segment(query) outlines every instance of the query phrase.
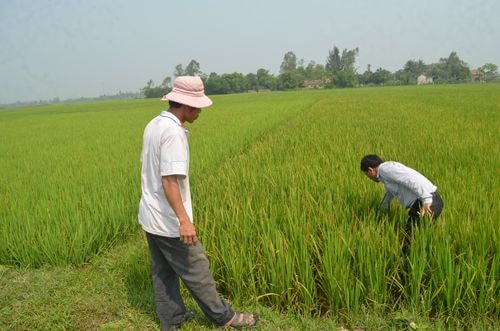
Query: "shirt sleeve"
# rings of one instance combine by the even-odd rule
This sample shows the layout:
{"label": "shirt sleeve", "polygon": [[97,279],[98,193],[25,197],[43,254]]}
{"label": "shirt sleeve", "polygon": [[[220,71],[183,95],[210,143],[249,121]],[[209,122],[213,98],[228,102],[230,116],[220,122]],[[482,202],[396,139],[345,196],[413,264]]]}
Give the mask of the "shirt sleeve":
{"label": "shirt sleeve", "polygon": [[188,149],[185,141],[181,135],[177,134],[170,134],[163,137],[160,148],[160,172],[161,176],[177,175],[188,176],[189,160]]}
{"label": "shirt sleeve", "polygon": [[388,191],[386,191],[381,201],[380,205],[380,209],[384,211],[385,211],[389,210],[390,204],[394,198],[394,196]]}

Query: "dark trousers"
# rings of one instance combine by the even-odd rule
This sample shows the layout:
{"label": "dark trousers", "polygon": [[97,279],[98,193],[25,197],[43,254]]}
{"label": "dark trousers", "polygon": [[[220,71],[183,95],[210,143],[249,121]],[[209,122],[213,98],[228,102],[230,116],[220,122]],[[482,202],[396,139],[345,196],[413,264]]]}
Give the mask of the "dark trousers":
{"label": "dark trousers", "polygon": [[[420,210],[422,206],[422,202],[417,199],[410,208],[408,214],[408,220],[406,226],[405,232],[405,236],[402,249],[404,254],[408,255],[411,241],[412,232],[415,227],[419,227],[422,222],[420,215]],[[441,213],[444,206],[443,200],[437,191],[432,194],[432,200],[431,209],[433,213],[432,218],[433,221],[437,220]]]}
{"label": "dark trousers", "polygon": [[209,263],[200,241],[193,246],[189,246],[181,242],[179,238],[169,238],[151,234],[146,232],[151,258],[151,268],[157,314],[163,329],[182,324],[186,310],[180,291],[179,278],[184,283],[206,317],[213,323],[220,326],[228,322],[233,317],[234,312],[228,304],[217,294],[215,282],[209,268]]}

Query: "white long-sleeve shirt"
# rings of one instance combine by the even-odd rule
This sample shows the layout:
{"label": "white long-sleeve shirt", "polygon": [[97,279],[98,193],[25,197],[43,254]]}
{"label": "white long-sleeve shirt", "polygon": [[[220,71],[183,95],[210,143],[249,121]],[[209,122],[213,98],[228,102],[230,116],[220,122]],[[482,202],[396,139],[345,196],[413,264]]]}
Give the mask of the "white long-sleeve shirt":
{"label": "white long-sleeve shirt", "polygon": [[384,185],[386,192],[381,203],[381,209],[387,209],[394,196],[404,206],[408,208],[412,206],[414,202],[418,199],[423,203],[432,203],[432,195],[438,188],[424,176],[415,170],[404,165],[398,162],[388,161],[378,165],[377,177]]}

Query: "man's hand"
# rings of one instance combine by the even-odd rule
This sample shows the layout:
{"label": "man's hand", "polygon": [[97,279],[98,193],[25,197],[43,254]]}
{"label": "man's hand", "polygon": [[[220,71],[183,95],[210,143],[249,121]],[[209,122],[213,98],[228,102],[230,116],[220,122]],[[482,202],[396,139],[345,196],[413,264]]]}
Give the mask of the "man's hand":
{"label": "man's hand", "polygon": [[179,233],[180,235],[180,239],[184,244],[188,245],[192,245],[196,244],[197,240],[195,227],[189,220],[180,223]]}
{"label": "man's hand", "polygon": [[193,245],[197,242],[196,231],[194,226],[191,222],[183,204],[179,187],[178,181],[176,175],[171,175],[167,176],[162,176],[162,184],[166,198],[172,208],[177,216],[179,221],[179,232],[180,240],[187,245]]}
{"label": "man's hand", "polygon": [[427,203],[422,205],[420,212],[421,217],[424,217],[426,215],[430,215],[428,216],[432,217],[433,213],[431,209],[431,203]]}

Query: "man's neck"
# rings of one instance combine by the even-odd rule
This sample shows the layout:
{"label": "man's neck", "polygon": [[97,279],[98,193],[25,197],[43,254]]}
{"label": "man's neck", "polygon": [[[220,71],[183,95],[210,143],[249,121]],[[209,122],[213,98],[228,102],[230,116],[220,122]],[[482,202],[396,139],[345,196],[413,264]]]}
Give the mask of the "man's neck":
{"label": "man's neck", "polygon": [[167,111],[171,113],[178,118],[182,125],[183,124],[184,126],[184,116],[183,107],[177,108],[170,107]]}

